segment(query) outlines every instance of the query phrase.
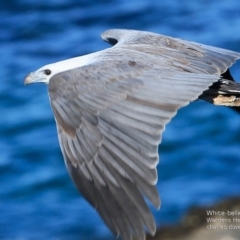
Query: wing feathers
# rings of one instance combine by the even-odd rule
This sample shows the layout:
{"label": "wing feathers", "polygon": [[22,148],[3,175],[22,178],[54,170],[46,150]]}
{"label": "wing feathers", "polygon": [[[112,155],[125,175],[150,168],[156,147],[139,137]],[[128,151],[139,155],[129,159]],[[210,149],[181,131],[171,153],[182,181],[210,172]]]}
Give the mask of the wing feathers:
{"label": "wing feathers", "polygon": [[141,167],[141,165],[139,164],[134,163],[132,159],[131,159],[117,147],[114,144],[114,143],[109,140],[110,139],[105,138],[105,142],[104,146],[113,154],[113,158],[119,158],[121,162],[125,163],[128,167],[132,168],[138,175],[144,177],[146,181],[150,184],[156,184],[157,178],[157,174],[156,169],[150,169]]}
{"label": "wing feathers", "polygon": [[121,127],[120,129],[117,129],[115,126],[101,120],[99,122],[100,129],[101,127],[101,132],[106,135],[109,134],[117,137],[121,141],[132,147],[135,151],[139,152],[139,154],[143,155],[150,159],[153,159],[153,162],[149,163],[150,165],[155,164],[155,158],[158,157],[157,148],[157,144],[155,145],[151,145],[151,147],[147,148],[146,145],[136,139],[134,139],[132,135],[127,131],[121,131]]}
{"label": "wing feathers", "polygon": [[114,172],[110,170],[109,166],[107,166],[104,162],[100,157],[101,156],[98,156],[96,157],[94,162],[96,166],[98,169],[107,180],[107,182],[112,184],[116,187],[120,188],[120,186],[117,180],[116,181],[116,176],[112,173]]}
{"label": "wing feathers", "polygon": [[110,164],[109,167],[113,173],[117,180],[121,185],[125,192],[129,197],[136,207],[138,212],[140,213],[142,221],[145,224],[149,231],[152,235],[155,233],[156,229],[156,227],[153,216],[152,216],[151,212],[148,207],[142,196],[140,192],[132,182],[125,178],[124,178],[120,175],[119,174],[116,169],[112,168],[112,167]]}
{"label": "wing feathers", "polygon": [[121,174],[124,177],[129,179],[138,184],[138,187],[141,191],[153,204],[158,209],[160,205],[160,201],[158,193],[155,186],[150,185],[146,182],[147,181],[137,174],[135,170],[130,167],[129,166],[129,165],[124,162],[122,162],[119,158],[114,156],[114,153],[110,152],[112,151],[107,148],[107,146],[103,145],[99,154],[102,159],[103,157],[105,162],[106,161],[113,167],[119,171],[119,168],[116,168],[116,166],[121,166],[120,169],[122,169]]}
{"label": "wing feathers", "polygon": [[101,130],[103,136],[111,141],[122,151],[128,155],[130,159],[134,161],[137,165],[142,164],[143,164],[143,168],[147,167],[152,169],[155,168],[158,162],[158,157],[155,152],[152,157],[145,153],[146,152],[140,152],[136,149],[141,149],[141,147],[134,141],[129,142],[131,141],[126,140],[126,136],[120,135],[122,136],[118,137],[118,133],[120,133],[115,129],[110,129],[113,131],[109,131],[109,128],[102,127]]}

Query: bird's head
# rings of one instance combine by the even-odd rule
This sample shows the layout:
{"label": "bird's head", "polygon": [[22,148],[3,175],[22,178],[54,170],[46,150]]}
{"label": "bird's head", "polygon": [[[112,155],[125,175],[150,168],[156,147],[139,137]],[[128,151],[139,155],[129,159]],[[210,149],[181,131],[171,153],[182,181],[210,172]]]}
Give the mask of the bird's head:
{"label": "bird's head", "polygon": [[24,84],[28,84],[41,82],[47,84],[48,84],[51,77],[56,73],[55,69],[51,66],[52,64],[48,65],[47,65],[35,71],[30,73],[26,76],[24,80]]}
{"label": "bird's head", "polygon": [[75,68],[81,67],[88,64],[92,62],[94,58],[98,53],[92,53],[94,54],[90,54],[78,57],[73,58],[58,62],[46,65],[33,72],[32,72],[26,76],[24,80],[24,84],[28,84],[40,82],[47,84],[48,84],[50,79],[56,74],[63,72],[68,71]]}

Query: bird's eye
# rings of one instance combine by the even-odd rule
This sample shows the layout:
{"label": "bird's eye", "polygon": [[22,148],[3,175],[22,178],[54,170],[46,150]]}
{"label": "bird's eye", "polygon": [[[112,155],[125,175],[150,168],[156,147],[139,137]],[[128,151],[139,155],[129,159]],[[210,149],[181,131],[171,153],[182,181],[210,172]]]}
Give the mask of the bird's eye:
{"label": "bird's eye", "polygon": [[51,70],[47,69],[45,71],[44,69],[44,73],[47,75],[50,75],[51,74]]}

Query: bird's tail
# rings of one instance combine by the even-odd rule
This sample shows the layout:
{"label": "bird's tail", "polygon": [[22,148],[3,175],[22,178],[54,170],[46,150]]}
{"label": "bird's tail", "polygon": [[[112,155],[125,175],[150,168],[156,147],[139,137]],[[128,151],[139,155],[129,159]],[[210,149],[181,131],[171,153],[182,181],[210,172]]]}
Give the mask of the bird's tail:
{"label": "bird's tail", "polygon": [[200,98],[213,104],[232,107],[232,108],[240,113],[240,84],[239,82],[235,82],[231,75],[229,70],[228,70],[223,74],[222,75],[222,79],[210,86],[208,90],[204,91]]}

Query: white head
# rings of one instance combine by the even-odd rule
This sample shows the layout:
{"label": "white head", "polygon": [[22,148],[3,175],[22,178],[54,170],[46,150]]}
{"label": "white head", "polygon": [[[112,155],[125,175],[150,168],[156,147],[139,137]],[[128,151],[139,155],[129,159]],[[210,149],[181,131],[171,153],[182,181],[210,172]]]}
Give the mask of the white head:
{"label": "white head", "polygon": [[35,71],[27,75],[24,80],[24,83],[27,84],[33,83],[40,82],[47,84],[48,84],[50,79],[56,74],[86,65],[94,61],[93,60],[93,59],[96,54],[95,53],[91,54],[90,54],[62,61],[51,64],[46,65]]}
{"label": "white head", "polygon": [[32,72],[26,76],[24,80],[24,84],[28,84],[38,82],[40,82],[48,84],[50,79],[51,78],[53,73],[51,69],[47,65],[43,67],[34,72]]}

